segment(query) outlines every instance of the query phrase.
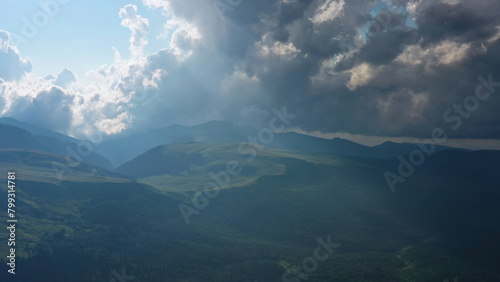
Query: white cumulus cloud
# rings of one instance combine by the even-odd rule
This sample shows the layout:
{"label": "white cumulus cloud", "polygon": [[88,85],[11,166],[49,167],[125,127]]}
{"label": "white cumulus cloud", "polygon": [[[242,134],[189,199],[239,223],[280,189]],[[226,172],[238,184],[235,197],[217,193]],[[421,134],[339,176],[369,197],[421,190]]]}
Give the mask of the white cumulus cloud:
{"label": "white cumulus cloud", "polygon": [[340,16],[344,8],[345,2],[344,0],[326,0],[315,12],[313,17],[310,19],[315,25],[319,25],[325,23],[333,21],[336,18]]}
{"label": "white cumulus cloud", "polygon": [[122,25],[130,29],[133,35],[130,38],[130,49],[131,53],[134,58],[142,56],[144,48],[148,43],[146,37],[149,31],[149,23],[148,19],[144,18],[137,14],[137,6],[130,4],[120,10],[119,15],[122,20]]}
{"label": "white cumulus cloud", "polygon": [[7,31],[0,30],[0,79],[4,80],[13,80],[20,79],[26,72],[31,72],[32,68],[31,62],[29,58],[22,58],[16,48],[10,45],[10,35]]}

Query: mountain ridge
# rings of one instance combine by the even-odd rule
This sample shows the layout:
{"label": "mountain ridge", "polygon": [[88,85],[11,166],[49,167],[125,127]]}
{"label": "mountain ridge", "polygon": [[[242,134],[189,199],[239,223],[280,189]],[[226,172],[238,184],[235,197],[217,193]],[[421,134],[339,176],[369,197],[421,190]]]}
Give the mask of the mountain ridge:
{"label": "mountain ridge", "polygon": [[[59,155],[64,156],[70,155],[70,151],[77,152],[80,140],[58,133],[48,130],[42,129],[25,123],[21,123],[28,129],[18,127],[14,125],[1,123],[7,119],[2,119],[0,122],[0,135],[2,138],[0,141],[0,149],[32,149]],[[89,153],[81,156],[79,154],[77,161],[81,160],[81,161],[107,169],[114,169],[114,167],[108,159],[91,150]],[[45,133],[49,135],[38,135],[33,132]],[[13,119],[9,119],[9,123],[15,123]],[[28,128],[34,131],[30,132]]]}

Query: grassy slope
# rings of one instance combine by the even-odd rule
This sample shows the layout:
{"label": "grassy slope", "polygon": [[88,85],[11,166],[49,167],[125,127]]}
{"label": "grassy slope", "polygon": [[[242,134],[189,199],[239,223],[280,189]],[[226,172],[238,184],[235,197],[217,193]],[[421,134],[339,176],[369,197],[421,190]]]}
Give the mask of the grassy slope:
{"label": "grassy slope", "polygon": [[[17,238],[25,238],[28,248],[24,253],[38,251],[28,263],[25,272],[32,276],[23,281],[105,281],[111,279],[110,270],[127,267],[127,273],[136,276],[138,281],[278,281],[284,270],[310,256],[317,244],[315,239],[331,234],[332,240],[342,245],[328,260],[319,263],[318,270],[310,275],[308,281],[439,281],[459,275],[461,281],[497,281],[498,226],[489,226],[498,223],[498,194],[491,179],[477,177],[478,172],[464,170],[485,158],[477,155],[460,155],[460,159],[465,162],[459,176],[451,177],[461,166],[452,158],[454,166],[446,162],[449,156],[439,154],[426,166],[421,167],[395,194],[391,194],[382,176],[385,167],[394,168],[395,163],[370,161],[327,155],[306,155],[291,151],[265,150],[252,163],[237,152],[237,145],[222,145],[190,143],[160,147],[151,155],[130,166],[131,172],[143,182],[157,180],[156,189],[124,179],[120,179],[114,174],[83,165],[72,173],[72,177],[60,184],[50,177],[50,169],[45,165],[57,156],[28,152],[5,152],[0,167],[5,170],[18,165],[21,228]],[[224,190],[186,226],[177,207],[179,202],[161,193],[181,195],[189,205],[190,190],[209,181],[208,172],[222,171],[229,160],[237,160],[243,167],[242,173],[230,181],[231,189]],[[57,272],[41,271],[36,269],[47,269],[47,265],[58,265]],[[473,183],[461,183],[469,178],[478,180]],[[490,201],[481,198],[486,190]],[[435,171],[444,166],[447,170]]]}
{"label": "grassy slope", "polygon": [[151,150],[118,168],[116,172],[138,179],[142,183],[150,185],[164,192],[171,192],[186,195],[191,195],[194,188],[203,188],[207,183],[212,181],[209,175],[211,172],[215,174],[227,170],[227,162],[236,161],[242,170],[240,174],[231,178],[228,188],[240,187],[251,184],[263,176],[270,175],[279,175],[285,173],[286,169],[285,165],[280,162],[281,159],[291,158],[303,160],[313,163],[322,163],[334,166],[340,164],[341,158],[308,155],[298,152],[274,149],[268,149],[259,151],[255,159],[249,159],[250,154],[238,154],[238,144],[185,143],[160,146]]}
{"label": "grassy slope", "polygon": [[[18,262],[22,267],[16,281],[95,281],[110,280],[110,269],[126,266],[142,281],[164,281],[162,277],[170,277],[171,281],[183,281],[187,277],[192,281],[213,281],[225,276],[249,278],[255,265],[268,270],[255,276],[260,281],[266,281],[281,274],[282,269],[276,262],[292,253],[289,246],[281,246],[244,234],[226,226],[208,222],[192,226],[186,226],[177,208],[178,202],[160,194],[150,187],[125,179],[117,178],[115,174],[82,164],[60,182],[56,180],[50,166],[53,161],[64,161],[59,156],[27,150],[0,151],[0,170],[3,175],[12,170],[16,171],[17,198],[16,209],[19,222],[17,232],[19,243],[17,247]],[[262,262],[260,257],[264,250],[271,254],[270,260]],[[7,253],[6,244],[1,244],[0,253]],[[6,189],[2,188],[0,196],[6,198]],[[7,272],[3,263],[0,277]],[[26,262],[19,258],[30,258]],[[55,271],[53,265],[59,265]]]}
{"label": "grassy slope", "polygon": [[[224,171],[227,161],[237,160],[243,169],[241,174],[231,178],[229,189],[220,193],[199,216],[193,216],[194,225],[212,221],[214,226],[225,225],[244,234],[277,244],[292,246],[314,241],[317,236],[330,234],[344,247],[338,260],[329,260],[327,270],[319,270],[314,276],[344,281],[441,281],[437,278],[455,274],[473,281],[488,281],[500,277],[490,271],[499,265],[495,251],[500,249],[494,239],[499,233],[498,217],[500,210],[496,205],[500,200],[493,171],[470,170],[486,159],[476,153],[448,151],[438,153],[411,178],[394,194],[390,193],[383,176],[385,168],[393,170],[399,165],[396,161],[382,161],[340,157],[333,155],[307,155],[291,151],[263,150],[255,160],[248,162],[244,156],[237,153],[237,145],[220,145],[200,143],[190,143],[163,146],[154,149],[151,155],[146,154],[123,166],[121,172],[127,174],[126,168],[142,168],[141,172],[135,175],[139,180],[165,192],[184,195],[188,205],[194,188],[202,188],[211,180],[207,173]],[[500,164],[500,157],[491,157],[489,167]],[[464,183],[464,179],[474,179],[477,181]],[[490,199],[485,202],[485,191]],[[293,263],[300,263],[302,259],[296,259]],[[148,163],[152,155],[155,160]],[[482,249],[473,251],[476,246]]]}
{"label": "grassy slope", "polygon": [[[3,136],[0,140],[0,149],[27,149],[41,151],[53,154],[64,155],[68,155],[71,149],[76,152],[83,150],[85,154],[88,148],[84,145],[90,143],[83,143],[82,148],[79,148],[79,140],[57,133],[42,129],[32,126],[31,129],[35,132],[48,134],[47,136],[34,134],[27,130],[11,125],[0,123],[0,136]],[[112,169],[114,168],[110,161],[90,150],[87,155],[81,156],[84,162],[107,169]],[[5,119],[0,119],[0,122],[5,121]],[[93,151],[96,148],[92,147]]]}

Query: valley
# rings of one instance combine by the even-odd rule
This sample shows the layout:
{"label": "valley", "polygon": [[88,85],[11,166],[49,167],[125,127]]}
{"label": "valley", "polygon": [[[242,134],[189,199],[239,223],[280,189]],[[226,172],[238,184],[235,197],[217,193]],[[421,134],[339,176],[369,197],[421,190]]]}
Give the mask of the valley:
{"label": "valley", "polygon": [[[408,281],[439,281],[454,275],[465,281],[495,281],[500,278],[499,267],[500,195],[497,184],[500,176],[494,172],[500,163],[500,152],[471,152],[459,150],[443,150],[436,153],[393,193],[388,189],[383,172],[398,166],[398,158],[364,158],[327,152],[317,153],[289,149],[267,148],[260,150],[253,159],[238,151],[239,143],[216,143],[191,141],[166,144],[155,147],[111,170],[83,162],[74,167],[59,180],[52,166],[53,162],[65,164],[65,156],[50,153],[45,147],[0,149],[0,174],[5,175],[12,169],[17,173],[18,251],[18,281],[107,281],[113,278],[111,271],[124,269],[137,281],[295,281]],[[326,260],[304,263],[318,245],[318,237],[336,246]],[[0,253],[7,253],[7,244],[0,244]],[[6,187],[1,187],[0,196],[6,198]],[[25,133],[17,138],[37,138]],[[2,263],[2,274],[7,273],[6,264]]]}

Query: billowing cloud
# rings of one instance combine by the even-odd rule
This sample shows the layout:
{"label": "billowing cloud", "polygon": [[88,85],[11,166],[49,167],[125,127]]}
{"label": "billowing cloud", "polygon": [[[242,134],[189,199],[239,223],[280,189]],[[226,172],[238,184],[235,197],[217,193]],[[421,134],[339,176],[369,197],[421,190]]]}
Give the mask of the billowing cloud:
{"label": "billowing cloud", "polygon": [[267,39],[268,34],[263,36],[262,41],[256,43],[256,47],[260,49],[260,55],[265,56],[274,55],[289,61],[295,58],[300,51],[295,47],[293,43],[290,42],[286,44],[275,40],[274,44],[270,44],[266,42],[266,37]]}
{"label": "billowing cloud", "polygon": [[0,79],[5,80],[16,80],[21,78],[26,72],[31,72],[32,68],[31,62],[29,58],[22,58],[16,48],[10,45],[10,35],[8,32],[0,30]]}
{"label": "billowing cloud", "polygon": [[344,0],[327,0],[319,7],[318,7],[314,14],[314,15],[311,19],[311,20],[315,25],[319,25],[321,24],[330,22],[339,16],[342,12],[345,4]]}
{"label": "billowing cloud", "polygon": [[[445,127],[450,137],[481,138],[500,138],[498,110],[500,103],[496,93],[486,100],[455,130],[443,118],[444,113],[463,103],[466,96],[474,95],[479,82],[478,77],[500,81],[500,5],[499,1],[419,0],[350,1],[336,0],[288,1],[278,0],[235,1],[223,14],[225,20],[221,21],[211,1],[143,0],[144,8],[155,9],[165,16],[164,31],[158,38],[165,43],[164,50],[143,55],[149,21],[139,15],[137,7],[129,4],[119,11],[123,26],[131,30],[131,59],[122,58],[118,51],[114,63],[91,71],[82,77],[63,79],[63,72],[55,79],[39,79],[29,75],[17,82],[4,78],[0,83],[2,114],[33,119],[42,112],[29,107],[42,92],[36,106],[43,109],[49,100],[53,102],[59,116],[69,116],[70,126],[52,121],[46,127],[63,129],[75,135],[94,130],[115,134],[165,126],[176,123],[190,125],[216,119],[257,126],[265,126],[267,112],[274,107],[287,106],[289,112],[297,115],[293,127],[308,131],[370,135],[428,137],[435,127]],[[39,114],[20,116],[24,108]]]}
{"label": "billowing cloud", "polygon": [[5,102],[2,113],[3,116],[9,116],[13,118],[47,128],[62,132],[68,132],[71,126],[72,114],[73,96],[66,93],[63,89],[53,85],[43,79],[36,78],[32,75],[20,83],[10,82],[3,83],[0,88],[0,95],[4,98]]}
{"label": "billowing cloud", "polygon": [[53,83],[58,86],[62,87],[66,87],[68,84],[76,82],[76,78],[75,74],[71,71],[67,69],[63,69],[57,76],[57,77]]}
{"label": "billowing cloud", "polygon": [[129,28],[131,30],[132,34],[130,38],[130,50],[132,57],[136,58],[142,56],[144,48],[148,43],[146,36],[149,31],[149,23],[148,19],[143,18],[137,14],[137,6],[130,4],[120,10],[119,15],[122,20],[122,26]]}

